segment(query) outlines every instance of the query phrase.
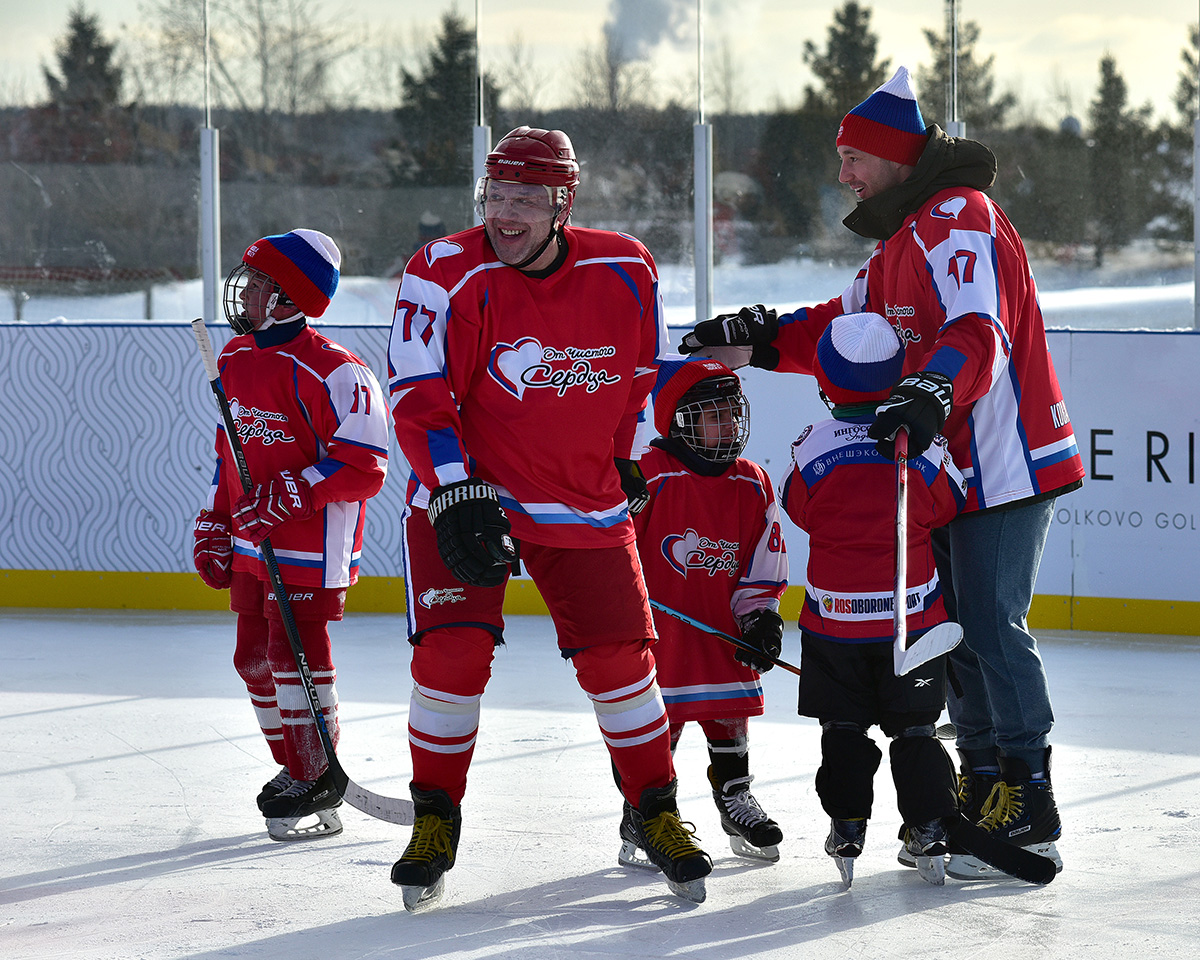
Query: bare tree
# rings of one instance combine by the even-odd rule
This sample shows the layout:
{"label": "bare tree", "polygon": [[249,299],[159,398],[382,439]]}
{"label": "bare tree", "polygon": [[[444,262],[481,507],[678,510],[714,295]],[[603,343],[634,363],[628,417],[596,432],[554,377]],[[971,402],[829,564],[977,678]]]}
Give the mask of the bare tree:
{"label": "bare tree", "polygon": [[716,51],[716,56],[712,59],[709,74],[713,99],[720,114],[731,115],[741,110],[742,93],[743,89],[741,71],[734,57],[732,45],[728,36],[724,34]]}
{"label": "bare tree", "polygon": [[651,78],[648,64],[630,59],[625,52],[623,45],[611,31],[606,30],[598,47],[585,47],[580,58],[580,71],[575,80],[576,91],[580,106],[615,113],[637,104],[647,104]]}
{"label": "bare tree", "polygon": [[509,111],[521,114],[537,114],[542,93],[549,84],[549,72],[535,66],[531,50],[526,45],[522,35],[518,30],[510,39],[507,59],[499,72],[501,81],[509,102]]}

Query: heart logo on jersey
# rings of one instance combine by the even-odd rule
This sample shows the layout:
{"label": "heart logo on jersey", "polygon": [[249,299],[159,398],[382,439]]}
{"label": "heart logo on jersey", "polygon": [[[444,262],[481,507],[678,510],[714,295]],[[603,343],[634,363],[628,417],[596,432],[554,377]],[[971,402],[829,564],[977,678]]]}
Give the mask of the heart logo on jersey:
{"label": "heart logo on jersey", "polygon": [[931,212],[932,216],[941,218],[957,220],[959,215],[966,205],[966,199],[960,196],[951,198],[938,204]]}
{"label": "heart logo on jersey", "polygon": [[526,337],[513,344],[497,344],[493,349],[489,358],[488,373],[500,386],[518,399],[522,399],[526,386],[524,375],[529,368],[542,362],[544,354],[544,348],[536,338]]}
{"label": "heart logo on jersey", "polygon": [[428,244],[425,248],[425,257],[428,265],[432,266],[434,262],[444,257],[456,255],[463,252],[463,247],[456,242],[441,239]]}
{"label": "heart logo on jersey", "polygon": [[684,535],[669,535],[663,539],[661,547],[663,555],[671,567],[682,576],[686,578],[688,570],[688,557],[693,555],[699,550],[700,538],[695,530],[689,528]]}

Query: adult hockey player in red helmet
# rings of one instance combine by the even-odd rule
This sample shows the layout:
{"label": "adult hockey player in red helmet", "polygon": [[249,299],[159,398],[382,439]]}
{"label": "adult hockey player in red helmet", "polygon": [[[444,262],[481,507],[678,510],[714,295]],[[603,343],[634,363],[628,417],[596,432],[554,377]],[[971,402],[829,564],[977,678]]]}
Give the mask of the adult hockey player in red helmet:
{"label": "adult hockey player in red helmet", "polygon": [[234,666],[245,683],[263,734],[280,770],[260,791],[257,801],[272,839],[289,840],[331,835],[343,829],[335,809],[340,802],[300,680],[260,545],[269,535],[331,738],[338,739],[337,699],[328,622],[341,620],[346,591],[357,579],[367,499],[380,490],[387,470],[388,424],[380,386],[370,369],[350,352],[308,326],[308,319],[322,316],[337,288],[341,257],[334,240],[320,232],[303,228],[256,240],[227,279],[224,292],[225,317],[237,335],[221,350],[218,366],[255,489],[245,495],[223,425],[217,425],[216,469],[204,509],[195,522],[194,562],[199,575],[210,588],[231,590],[230,607],[238,616]]}
{"label": "adult hockey player in red helmet", "polygon": [[[743,650],[664,613],[654,615],[660,638],[654,649],[659,681],[667,707],[673,748],[690,720],[698,724],[705,735],[709,763],[707,778],[733,853],[755,859],[777,862],[783,833],[750,792],[748,718],[763,714],[764,702],[760,673],[771,669],[781,652],[784,624],[777,608],[787,584],[788,566],[779,513],[770,480],[761,466],[741,456],[750,434],[749,406],[737,375],[719,361],[672,356],[661,365],[653,395],[654,423],[660,435],[639,461],[648,485],[649,501],[634,519],[647,587],[655,600],[725,633],[741,637],[753,650]],[[622,820],[620,862],[630,865],[644,865],[628,820]]]}
{"label": "adult hockey player in red helmet", "polygon": [[411,258],[402,279],[389,343],[390,391],[397,439],[411,469],[404,528],[407,613],[414,685],[408,723],[416,820],[411,842],[391,871],[410,910],[439,898],[456,855],[468,769],[479,729],[480,701],[491,673],[495,647],[506,641],[501,605],[517,551],[554,619],[560,650],[591,702],[641,843],[677,894],[701,901],[711,862],[678,814],[668,721],[651,650],[655,633],[630,516],[645,503],[646,487],[633,459],[638,422],[668,343],[655,263],[643,244],[626,235],[568,225],[580,169],[566,133],[522,126],[506,134],[489,156],[474,195],[482,225],[428,243]]}

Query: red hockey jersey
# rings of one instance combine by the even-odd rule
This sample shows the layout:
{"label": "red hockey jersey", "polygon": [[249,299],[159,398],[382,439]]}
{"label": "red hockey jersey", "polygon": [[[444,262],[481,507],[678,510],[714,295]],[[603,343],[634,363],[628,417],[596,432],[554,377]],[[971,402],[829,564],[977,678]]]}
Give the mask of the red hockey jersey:
{"label": "red hockey jersey", "polygon": [[[896,465],[880,455],[866,432],[874,417],[828,419],[807,427],[792,445],[793,467],[781,487],[780,498],[788,516],[809,534],[809,555],[804,605],[799,622],[802,629],[829,640],[851,642],[892,641],[895,577]],[[948,453],[945,438],[938,436],[927,452],[909,459],[907,627],[914,637],[947,619],[930,539],[931,529],[945,525],[957,515],[965,500],[966,482]]]}
{"label": "red hockey jersey", "polygon": [[[259,349],[252,334],[232,338],[219,356],[218,367],[253,481],[263,483],[285,468],[299,472],[311,486],[314,514],[307,519],[288,521],[272,531],[270,539],[285,583],[290,586],[345,587],[356,582],[361,553],[366,500],[381,489],[387,471],[388,417],[379,383],[369,368],[348,350],[305,325],[296,337],[279,345]],[[222,422],[216,436],[217,465],[206,508],[228,515],[243,489]],[[234,521],[234,569],[253,573],[262,580],[269,580],[262,552],[243,536]]]}
{"label": "red hockey jersey", "polygon": [[[739,618],[758,609],[776,609],[787,585],[788,565],[778,509],[770,480],[760,466],[742,457],[723,474],[714,478],[694,473],[666,451],[653,446],[639,461],[650,491],[650,503],[633,519],[649,597],[723,632],[740,637]],[[763,713],[763,692],[757,671],[734,660],[734,648],[727,642],[657,610],[654,619],[659,638],[654,647],[657,675],[671,722],[751,716]]]}
{"label": "red hockey jersey", "polygon": [[481,226],[427,244],[410,260],[401,283],[389,343],[389,389],[397,438],[411,470],[407,501],[423,508],[433,487],[475,476],[494,484],[517,538],[544,545],[575,548],[629,544],[635,538],[613,457],[630,459],[638,422],[668,343],[655,264],[646,248],[634,238],[606,231],[565,227],[568,252],[565,262],[547,278],[534,278],[497,260]]}
{"label": "red hockey jersey", "polygon": [[889,240],[879,243],[851,285],[836,299],[780,317],[780,331],[774,345],[782,352],[778,370],[813,373],[815,343],[832,318],[843,313],[871,311],[887,316],[906,344],[905,373],[924,368],[942,373],[954,381],[953,409],[943,430],[955,461],[968,481],[967,511],[982,509],[1062,489],[1083,479],[1084,469],[1049,352],[1033,276],[1020,238],[999,207],[982,191],[957,186],[935,193]]}

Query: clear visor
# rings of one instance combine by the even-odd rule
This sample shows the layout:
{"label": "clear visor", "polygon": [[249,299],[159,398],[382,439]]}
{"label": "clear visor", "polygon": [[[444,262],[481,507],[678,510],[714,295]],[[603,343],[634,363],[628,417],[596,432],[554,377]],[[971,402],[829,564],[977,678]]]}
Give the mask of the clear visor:
{"label": "clear visor", "polygon": [[729,396],[700,400],[677,406],[672,434],[679,437],[699,458],[715,463],[730,463],[741,455],[749,439],[749,404],[744,395],[739,392]]}
{"label": "clear visor", "polygon": [[506,181],[483,177],[477,181],[474,196],[475,213],[482,220],[506,220],[532,224],[545,222],[554,218],[566,208],[567,199],[567,188]]}

